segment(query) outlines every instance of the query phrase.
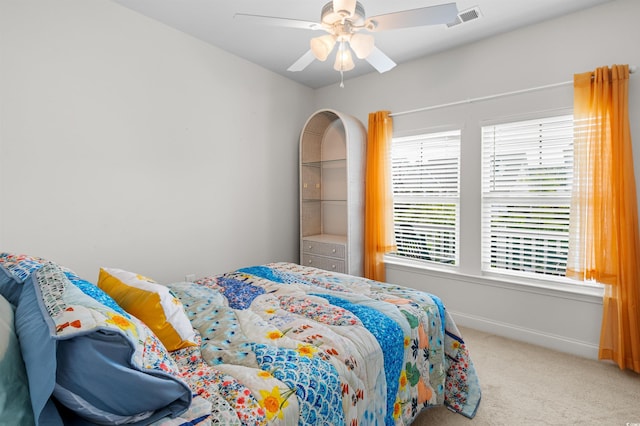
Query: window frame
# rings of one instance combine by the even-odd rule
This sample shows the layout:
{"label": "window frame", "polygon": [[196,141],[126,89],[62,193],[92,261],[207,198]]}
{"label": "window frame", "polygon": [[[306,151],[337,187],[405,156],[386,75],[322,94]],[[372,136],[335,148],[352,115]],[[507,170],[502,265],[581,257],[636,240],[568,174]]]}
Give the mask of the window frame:
{"label": "window frame", "polygon": [[563,278],[568,255],[573,164],[573,146],[574,124],[572,112],[568,114],[553,113],[531,118],[519,118],[506,119],[480,126],[481,150],[481,254],[481,268],[483,272],[513,275],[537,279],[548,276]]}
{"label": "window frame", "polygon": [[[410,256],[399,253],[396,251],[389,253],[385,256],[400,262],[406,262],[424,267],[433,268],[442,268],[455,269],[459,267],[460,259],[460,213],[461,191],[461,149],[463,130],[462,126],[440,126],[436,127],[423,129],[408,133],[394,135],[389,153],[390,159],[391,169],[390,173],[392,181],[392,196],[394,201],[393,214],[394,237],[398,237],[396,222],[396,207],[398,198],[407,201],[410,197],[397,197],[394,190],[393,154],[394,144],[400,140],[410,141],[411,140],[418,140],[429,135],[444,135],[449,134],[449,138],[453,137],[457,143],[456,151],[457,157],[456,184],[457,188],[455,196],[447,197],[446,201],[438,202],[438,195],[426,195],[415,197],[426,201],[427,205],[439,206],[453,205],[452,209],[455,215],[455,223],[453,233],[454,242],[452,247],[454,252],[452,262],[444,262],[426,259],[415,256]],[[426,253],[426,246],[423,252],[421,253]],[[434,224],[431,226],[438,226]]]}

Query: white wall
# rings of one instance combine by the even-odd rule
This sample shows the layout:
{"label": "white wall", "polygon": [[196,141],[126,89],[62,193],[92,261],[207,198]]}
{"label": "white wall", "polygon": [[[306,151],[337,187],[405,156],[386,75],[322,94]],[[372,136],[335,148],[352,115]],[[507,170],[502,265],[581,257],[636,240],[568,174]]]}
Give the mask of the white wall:
{"label": "white wall", "polygon": [[96,279],[99,266],[119,267],[148,275],[159,281],[180,280],[187,274],[205,275],[270,261],[298,261],[297,173],[298,141],[301,128],[312,111],[314,91],[106,0],[1,0],[0,5],[0,250],[38,255],[66,265],[88,279]]}
{"label": "white wall", "polygon": [[[369,112],[380,110],[398,112],[573,80],[573,74],[592,70],[602,65],[621,64],[640,65],[640,51],[637,47],[640,31],[635,19],[640,13],[640,3],[636,0],[618,0],[607,4],[491,38],[460,48],[402,65],[383,75],[372,74],[346,81],[344,90],[335,85],[316,90],[316,108],[333,108],[354,115],[366,123]],[[487,120],[520,117],[524,114],[572,107],[572,86],[568,85],[548,90],[396,117],[393,124],[396,135],[449,127],[462,127],[461,182],[461,258],[459,271],[452,273],[431,272],[400,265],[387,265],[387,280],[428,291],[440,296],[459,323],[594,358],[600,334],[601,297],[525,286],[502,281],[480,278],[480,183],[478,178],[480,165],[480,126]],[[635,145],[634,162],[640,164],[640,70],[630,79],[630,114]],[[640,167],[636,167],[636,178],[640,183]]]}

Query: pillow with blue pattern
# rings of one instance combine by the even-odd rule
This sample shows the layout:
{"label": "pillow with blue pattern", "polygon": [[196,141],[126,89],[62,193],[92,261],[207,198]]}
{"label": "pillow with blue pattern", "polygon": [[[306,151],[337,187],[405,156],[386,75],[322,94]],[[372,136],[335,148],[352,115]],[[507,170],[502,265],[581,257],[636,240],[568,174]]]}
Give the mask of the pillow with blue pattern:
{"label": "pillow with blue pattern", "polygon": [[129,315],[122,307],[118,305],[116,301],[99,287],[96,285],[79,277],[74,273],[70,271],[65,271],[65,274],[72,284],[79,288],[83,293],[91,297],[100,303],[110,308],[124,316],[129,318]]}

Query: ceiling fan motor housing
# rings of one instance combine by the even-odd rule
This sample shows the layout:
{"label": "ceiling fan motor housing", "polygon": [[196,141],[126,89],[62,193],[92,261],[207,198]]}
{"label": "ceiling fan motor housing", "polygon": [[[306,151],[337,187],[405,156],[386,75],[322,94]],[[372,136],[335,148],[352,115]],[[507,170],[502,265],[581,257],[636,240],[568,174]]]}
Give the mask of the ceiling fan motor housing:
{"label": "ceiling fan motor housing", "polygon": [[325,25],[331,27],[337,23],[341,23],[343,19],[350,21],[352,26],[360,26],[364,25],[365,21],[365,13],[364,8],[360,2],[356,2],[356,5],[354,13],[352,16],[345,16],[339,12],[335,12],[333,6],[333,2],[329,1],[322,9],[321,16],[321,22]]}

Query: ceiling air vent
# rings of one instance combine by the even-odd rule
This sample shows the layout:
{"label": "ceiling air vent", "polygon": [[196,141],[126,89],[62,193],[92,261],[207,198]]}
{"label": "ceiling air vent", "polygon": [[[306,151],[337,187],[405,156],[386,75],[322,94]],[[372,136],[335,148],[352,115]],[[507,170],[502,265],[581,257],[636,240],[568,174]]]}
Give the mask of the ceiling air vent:
{"label": "ceiling air vent", "polygon": [[450,28],[454,26],[474,20],[480,18],[482,15],[480,10],[478,6],[461,11],[457,14],[456,20],[446,25]]}

